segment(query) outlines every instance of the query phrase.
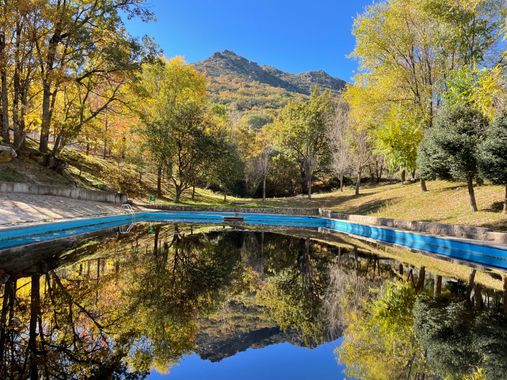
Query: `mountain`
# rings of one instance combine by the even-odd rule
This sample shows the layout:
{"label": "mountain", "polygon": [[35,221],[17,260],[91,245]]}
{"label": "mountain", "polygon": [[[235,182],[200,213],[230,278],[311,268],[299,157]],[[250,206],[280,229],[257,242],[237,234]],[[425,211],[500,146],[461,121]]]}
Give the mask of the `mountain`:
{"label": "mountain", "polygon": [[247,305],[240,301],[232,300],[214,316],[201,320],[199,332],[196,337],[196,346],[194,350],[202,359],[217,362],[251,348],[262,348],[274,344],[287,342],[299,346],[304,346],[303,340],[296,331],[282,331],[261,306],[253,304]]}
{"label": "mountain", "polygon": [[210,90],[213,101],[235,107],[240,111],[260,109],[277,109],[283,107],[289,99],[299,96],[308,96],[314,87],[318,86],[322,89],[328,89],[337,94],[342,90],[346,82],[330,75],[323,71],[311,71],[298,74],[291,74],[270,66],[264,66],[240,56],[228,49],[221,52],[216,52],[210,58],[194,64],[196,69],[206,74],[210,81]]}

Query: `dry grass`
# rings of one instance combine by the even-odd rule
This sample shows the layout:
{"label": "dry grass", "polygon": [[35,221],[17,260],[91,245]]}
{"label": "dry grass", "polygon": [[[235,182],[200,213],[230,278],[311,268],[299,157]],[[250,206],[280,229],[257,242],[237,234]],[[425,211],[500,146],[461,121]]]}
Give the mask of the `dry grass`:
{"label": "dry grass", "polygon": [[[320,207],[351,214],[358,214],[418,221],[427,221],[444,223],[483,226],[496,230],[507,230],[507,216],[501,212],[501,203],[504,189],[502,186],[484,185],[476,188],[476,195],[479,211],[475,213],[470,211],[467,192],[465,184],[443,181],[429,181],[428,186],[429,192],[421,192],[418,184],[394,184],[363,188],[360,196],[354,196],[353,188],[347,188],[343,193],[337,192],[322,194],[317,194],[310,200],[303,197],[269,199],[265,204],[274,207]],[[251,205],[258,205],[263,202],[255,201]]]}

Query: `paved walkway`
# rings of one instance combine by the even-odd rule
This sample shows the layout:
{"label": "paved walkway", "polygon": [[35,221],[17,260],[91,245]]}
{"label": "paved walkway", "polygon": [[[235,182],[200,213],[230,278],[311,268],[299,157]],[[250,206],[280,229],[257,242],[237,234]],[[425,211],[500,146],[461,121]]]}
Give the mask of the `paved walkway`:
{"label": "paved walkway", "polygon": [[104,203],[79,200],[61,197],[12,193],[0,193],[0,228],[15,224],[31,222],[37,222],[93,216],[122,213],[120,206],[109,203]]}

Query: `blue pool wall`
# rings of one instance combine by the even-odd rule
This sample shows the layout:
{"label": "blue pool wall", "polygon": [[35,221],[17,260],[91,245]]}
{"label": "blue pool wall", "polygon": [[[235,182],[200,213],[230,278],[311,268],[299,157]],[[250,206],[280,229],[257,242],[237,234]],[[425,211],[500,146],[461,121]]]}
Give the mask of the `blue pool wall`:
{"label": "blue pool wall", "polygon": [[[426,235],[418,233],[382,227],[359,224],[341,220],[319,217],[272,214],[240,213],[247,225],[323,228],[333,231],[345,233],[355,236],[372,239],[380,242],[398,245],[413,249],[432,253],[496,268],[507,269],[507,246],[494,245],[472,241]],[[116,227],[128,224],[135,220],[135,222],[177,222],[200,223],[223,223],[226,216],[234,216],[234,213],[210,212],[157,212],[137,212],[134,217],[126,214],[111,216],[50,223],[0,230],[0,249],[46,241],[98,231],[103,229]]]}

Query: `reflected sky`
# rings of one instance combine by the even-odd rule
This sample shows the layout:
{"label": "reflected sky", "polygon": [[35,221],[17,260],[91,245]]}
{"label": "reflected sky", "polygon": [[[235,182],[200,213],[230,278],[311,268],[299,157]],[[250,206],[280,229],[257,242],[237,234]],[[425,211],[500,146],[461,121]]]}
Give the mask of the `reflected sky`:
{"label": "reflected sky", "polygon": [[196,379],[219,380],[255,380],[259,379],[300,380],[316,379],[325,380],[349,379],[343,373],[345,366],[337,364],[335,349],[341,344],[342,338],[323,344],[313,349],[295,346],[289,343],[282,343],[269,346],[259,349],[250,349],[215,363],[202,359],[195,353],[184,357],[178,365],[174,366],[169,374],[161,374],[156,371],[151,372],[147,379],[190,380]]}

